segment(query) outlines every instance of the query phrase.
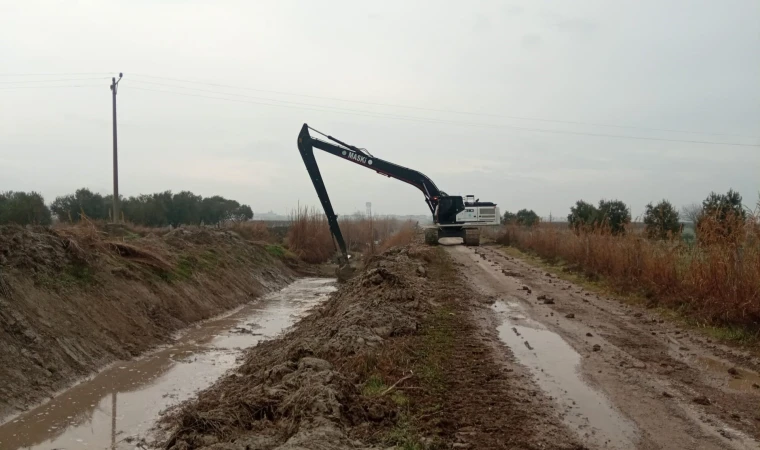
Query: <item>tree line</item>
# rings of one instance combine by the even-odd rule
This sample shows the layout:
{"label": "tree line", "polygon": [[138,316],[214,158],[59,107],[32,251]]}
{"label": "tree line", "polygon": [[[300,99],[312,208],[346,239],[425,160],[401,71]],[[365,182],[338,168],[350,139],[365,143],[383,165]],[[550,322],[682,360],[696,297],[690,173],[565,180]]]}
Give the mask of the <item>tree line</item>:
{"label": "tree line", "polygon": [[[178,226],[182,224],[216,224],[227,221],[241,221],[253,219],[253,212],[250,206],[219,196],[203,197],[188,191],[176,193],[165,191],[158,193],[127,197],[121,197],[121,206],[123,219],[132,223],[148,226]],[[84,217],[100,220],[111,220],[113,196],[95,193],[86,188],[81,188],[71,194],[58,197],[47,206],[41,194],[34,192],[16,192],[12,191],[0,193],[0,224],[14,223],[22,225],[31,224],[50,225],[55,217],[60,222],[78,222]]]}
{"label": "tree line", "polygon": [[[737,225],[747,220],[747,212],[742,203],[742,196],[731,188],[726,194],[711,193],[701,204],[695,204],[684,206],[681,213],[668,201],[664,199],[654,204],[650,203],[646,205],[643,220],[646,235],[652,239],[664,239],[680,235],[683,229],[682,218],[694,224],[696,234],[705,233],[708,227],[711,233],[724,237],[733,234]],[[630,208],[621,200],[601,200],[595,205],[579,199],[570,209],[567,220],[569,227],[578,232],[604,227],[614,234],[624,234],[631,221]],[[540,218],[533,210],[521,209],[516,214],[506,210],[502,218],[502,223],[532,226],[540,222]]]}

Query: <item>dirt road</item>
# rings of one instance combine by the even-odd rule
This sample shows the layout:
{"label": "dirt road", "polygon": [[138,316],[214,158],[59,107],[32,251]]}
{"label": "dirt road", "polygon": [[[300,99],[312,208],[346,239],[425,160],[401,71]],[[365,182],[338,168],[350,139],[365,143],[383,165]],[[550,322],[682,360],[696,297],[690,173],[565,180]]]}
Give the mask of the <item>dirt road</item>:
{"label": "dirt road", "polygon": [[565,425],[589,448],[688,449],[757,449],[760,432],[760,381],[757,374],[758,358],[714,343],[709,339],[661,319],[655,312],[595,294],[503,253],[496,248],[482,247],[446,246],[458,269],[473,289],[495,301],[476,314],[484,328],[497,327],[500,339],[510,349],[503,349],[506,358],[513,357],[531,372],[532,377]]}

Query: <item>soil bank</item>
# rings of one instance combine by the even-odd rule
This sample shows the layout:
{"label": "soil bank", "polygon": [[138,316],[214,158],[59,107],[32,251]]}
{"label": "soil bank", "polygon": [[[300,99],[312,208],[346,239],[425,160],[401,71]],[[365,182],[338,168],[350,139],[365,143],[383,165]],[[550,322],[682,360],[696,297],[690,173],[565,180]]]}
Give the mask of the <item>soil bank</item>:
{"label": "soil bank", "polygon": [[222,315],[195,324],[184,330],[169,344],[130,361],[119,361],[60,394],[54,399],[17,417],[0,427],[0,448],[9,450],[88,449],[132,450],[143,446],[145,435],[154,425],[166,408],[191,398],[201,389],[208,387],[227,371],[239,364],[239,357],[245,349],[263,340],[271,339],[305,315],[310,308],[324,301],[335,288],[333,278],[300,278],[283,289],[273,292]]}
{"label": "soil bank", "polygon": [[281,261],[268,253],[266,247],[243,239],[233,232],[203,228],[175,229],[161,235],[136,233],[125,227],[104,229],[89,225],[53,228],[0,226],[0,421],[27,409],[114,361],[130,359],[155,346],[169,341],[173,333],[196,321],[209,318],[286,285],[295,276]]}

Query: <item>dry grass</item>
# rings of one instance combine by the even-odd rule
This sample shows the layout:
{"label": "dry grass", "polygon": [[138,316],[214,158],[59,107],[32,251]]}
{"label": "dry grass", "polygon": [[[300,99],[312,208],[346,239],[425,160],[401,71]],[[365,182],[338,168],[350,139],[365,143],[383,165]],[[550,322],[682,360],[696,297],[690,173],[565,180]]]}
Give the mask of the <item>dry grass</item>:
{"label": "dry grass", "polygon": [[583,233],[573,233],[567,228],[540,225],[532,228],[513,226],[506,227],[497,241],[537,255],[551,262],[560,262],[591,277],[602,277],[612,286],[622,292],[632,292],[646,296],[654,304],[673,307],[709,323],[747,326],[755,328],[760,324],[760,219],[760,215],[753,215],[746,221],[735,225],[729,235],[725,233],[726,227],[711,227],[709,220],[701,226],[699,244],[689,245],[679,240],[659,241],[646,240],[640,233],[628,233],[623,236],[614,236],[604,230],[598,229]]}
{"label": "dry grass", "polygon": [[245,239],[255,241],[274,242],[271,234],[266,224],[261,222],[232,222],[224,226],[224,228],[235,232]]}
{"label": "dry grass", "polygon": [[[401,245],[411,242],[414,235],[415,226],[412,222],[386,217],[376,217],[370,218],[363,215],[355,215],[350,217],[340,218],[339,225],[349,252],[367,255],[381,251],[395,245]],[[328,260],[337,252],[337,247],[331,236],[327,219],[323,213],[313,208],[304,208],[298,207],[291,215],[291,225],[286,238],[286,247],[304,261],[311,263],[320,263]]]}
{"label": "dry grass", "polygon": [[335,245],[329,230],[329,226],[325,215],[318,212],[314,209],[305,208],[299,207],[291,213],[291,226],[286,238],[288,249],[295,254],[302,260],[309,263],[319,263],[327,261],[335,252]]}
{"label": "dry grass", "polygon": [[412,221],[404,221],[400,226],[396,232],[390,235],[380,243],[379,251],[384,251],[396,246],[403,246],[412,243],[418,234],[417,226]]}

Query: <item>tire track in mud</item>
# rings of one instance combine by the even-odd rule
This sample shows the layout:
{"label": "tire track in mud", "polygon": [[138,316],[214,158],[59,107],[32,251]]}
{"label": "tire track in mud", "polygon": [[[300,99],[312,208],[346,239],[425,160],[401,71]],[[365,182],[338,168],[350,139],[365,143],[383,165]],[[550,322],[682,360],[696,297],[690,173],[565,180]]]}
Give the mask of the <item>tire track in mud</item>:
{"label": "tire track in mud", "polygon": [[[659,319],[650,311],[603,298],[487,246],[476,249],[459,246],[447,248],[472,287],[497,299],[497,305],[491,313],[506,329],[502,333],[515,354],[532,352],[521,343],[521,338],[536,349],[533,362],[523,358],[522,362],[532,370],[533,378],[554,398],[558,414],[592,448],[626,448],[626,439],[638,448],[656,448],[759,449],[756,438],[760,432],[760,389],[751,389],[751,380],[758,374],[746,368],[736,368],[734,372],[748,381],[740,385],[727,369],[749,357],[739,355],[730,363],[721,359],[729,350],[714,351],[698,336]],[[591,408],[572,403],[574,394],[560,395],[545,382],[547,363],[556,365],[557,354],[568,351],[530,341],[523,331],[544,329],[557,336],[578,357],[577,372],[584,384],[604,396],[620,416],[631,423],[635,434],[625,439],[608,435],[610,428],[602,423]],[[567,400],[579,408],[574,411],[579,415],[567,414]],[[705,361],[722,368],[723,373],[705,367]],[[553,374],[558,388],[566,385],[558,375]],[[579,417],[588,422],[584,428],[574,419]],[[510,328],[514,326],[521,334],[519,338]]]}

